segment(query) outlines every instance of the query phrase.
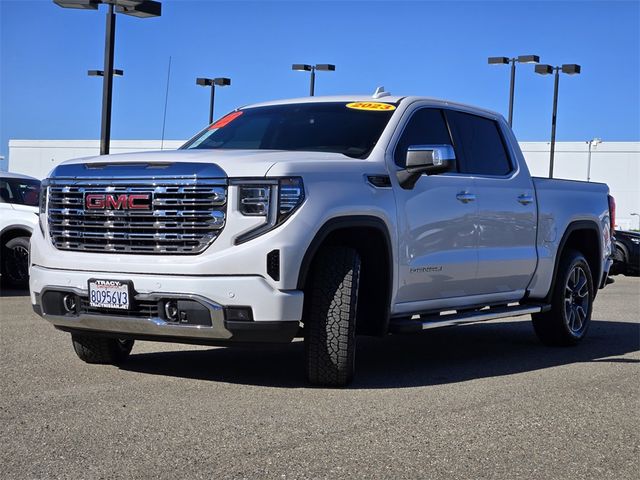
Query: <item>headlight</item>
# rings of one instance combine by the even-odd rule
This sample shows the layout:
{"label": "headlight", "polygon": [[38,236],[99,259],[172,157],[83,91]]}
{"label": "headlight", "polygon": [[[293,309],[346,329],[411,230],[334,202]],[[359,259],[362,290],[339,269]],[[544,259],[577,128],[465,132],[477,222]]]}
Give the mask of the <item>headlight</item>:
{"label": "headlight", "polygon": [[39,224],[42,234],[45,235],[46,229],[47,204],[48,202],[48,183],[45,179],[41,184],[39,199]]}
{"label": "headlight", "polygon": [[269,212],[269,208],[272,185],[239,185],[239,209],[242,214],[246,216],[267,216]]}
{"label": "headlight", "polygon": [[305,197],[302,177],[289,177],[270,180],[244,180],[232,181],[231,185],[238,185],[238,195],[239,201],[238,208],[241,214],[254,217],[261,216],[265,218],[265,223],[257,228],[241,235],[236,239],[235,244],[244,243],[275,228],[285,222],[288,217],[292,215],[303,202]]}

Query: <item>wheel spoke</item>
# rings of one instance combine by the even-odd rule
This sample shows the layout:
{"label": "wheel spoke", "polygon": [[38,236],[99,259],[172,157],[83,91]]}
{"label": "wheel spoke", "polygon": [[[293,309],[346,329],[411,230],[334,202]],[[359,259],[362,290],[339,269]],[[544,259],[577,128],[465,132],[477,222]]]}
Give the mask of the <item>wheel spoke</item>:
{"label": "wheel spoke", "polygon": [[588,284],[586,276],[581,276],[579,284],[576,287],[576,292],[579,297],[585,297],[588,293]]}
{"label": "wheel spoke", "polygon": [[572,331],[575,330],[574,326],[576,314],[575,315],[575,310],[572,308],[571,308],[569,313],[569,317],[568,321],[569,327]]}
{"label": "wheel spoke", "polygon": [[578,282],[578,278],[579,274],[578,268],[574,268],[571,275],[572,286],[572,290],[575,290],[575,288]]}
{"label": "wheel spoke", "polygon": [[581,306],[577,306],[576,311],[577,317],[580,323],[579,328],[583,328],[582,327],[586,319],[586,313],[585,309]]}

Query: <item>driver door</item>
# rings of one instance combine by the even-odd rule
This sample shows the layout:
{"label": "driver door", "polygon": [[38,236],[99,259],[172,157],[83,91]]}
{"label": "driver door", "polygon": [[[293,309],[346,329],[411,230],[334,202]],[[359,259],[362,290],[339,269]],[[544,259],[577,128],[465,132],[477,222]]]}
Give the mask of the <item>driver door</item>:
{"label": "driver door", "polygon": [[[394,313],[400,313],[455,306],[469,296],[478,293],[477,277],[478,259],[478,233],[477,229],[478,207],[474,197],[475,185],[473,176],[452,172],[430,175],[422,175],[410,190],[397,185],[396,203],[399,233],[399,283]],[[416,145],[453,145],[443,112],[435,108],[419,108],[412,113],[401,134],[393,153],[395,165],[404,168],[408,147]]]}

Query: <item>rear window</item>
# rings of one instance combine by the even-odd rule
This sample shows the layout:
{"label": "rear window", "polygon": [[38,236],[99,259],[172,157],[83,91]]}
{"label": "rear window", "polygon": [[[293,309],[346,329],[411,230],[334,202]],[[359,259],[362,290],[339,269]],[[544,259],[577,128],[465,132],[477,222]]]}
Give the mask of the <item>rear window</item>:
{"label": "rear window", "polygon": [[507,175],[511,172],[512,168],[497,122],[490,119],[457,111],[448,110],[446,114],[454,139],[460,172],[469,174],[497,176]]}
{"label": "rear window", "polygon": [[0,180],[0,203],[8,203],[32,206],[38,206],[40,186],[40,182],[36,180],[24,179],[10,179],[4,178]]}
{"label": "rear window", "polygon": [[324,103],[292,104],[249,108],[234,112],[222,118],[185,144],[182,148],[189,149],[242,149],[326,152],[338,153],[355,158],[366,158],[374,147],[392,115],[395,109],[395,105],[376,102],[355,102],[350,104],[343,102],[326,102]]}

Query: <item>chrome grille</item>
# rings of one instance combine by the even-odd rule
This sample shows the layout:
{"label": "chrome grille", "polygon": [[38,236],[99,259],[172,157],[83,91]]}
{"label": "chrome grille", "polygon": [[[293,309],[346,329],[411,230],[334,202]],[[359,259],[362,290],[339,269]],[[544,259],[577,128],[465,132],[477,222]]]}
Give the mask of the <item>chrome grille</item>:
{"label": "chrome grille", "polygon": [[99,315],[121,316],[143,318],[157,318],[160,316],[159,311],[158,301],[152,300],[148,300],[142,301],[138,300],[134,300],[131,306],[131,308],[123,310],[104,308],[91,307],[88,297],[80,297],[79,313],[84,314]]}
{"label": "chrome grille", "polygon": [[[196,254],[202,251],[215,240],[224,227],[226,215],[227,188],[224,180],[156,180],[152,184],[133,180],[117,180],[101,182],[92,180],[71,181],[53,180],[48,187],[48,221],[50,236],[57,249],[114,253],[159,254]],[[127,209],[113,203],[109,206],[92,209],[87,208],[87,195],[92,195],[92,199],[106,197],[115,200],[133,195],[150,196],[146,205],[150,204],[148,209]]]}

